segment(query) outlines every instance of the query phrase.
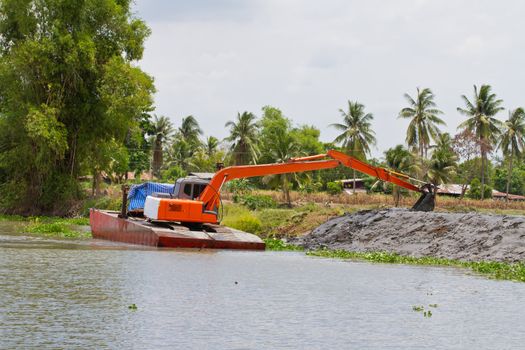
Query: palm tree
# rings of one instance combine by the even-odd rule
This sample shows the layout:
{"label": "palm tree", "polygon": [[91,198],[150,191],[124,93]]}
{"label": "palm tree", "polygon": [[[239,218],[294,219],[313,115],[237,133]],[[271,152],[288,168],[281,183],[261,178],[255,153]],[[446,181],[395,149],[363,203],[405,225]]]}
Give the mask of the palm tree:
{"label": "palm tree", "polygon": [[[413,154],[402,145],[398,145],[394,148],[388,149],[385,153],[385,159],[387,167],[397,172],[403,173],[407,173],[412,171],[416,169],[417,167]],[[396,207],[399,205],[401,194],[398,186],[393,185],[393,195]]]}
{"label": "palm tree", "polygon": [[[273,162],[280,163],[285,163],[295,156],[302,155],[298,144],[291,134],[288,132],[280,136],[276,141],[269,149],[270,153],[269,155],[272,159]],[[288,206],[291,206],[290,188],[290,184],[292,177],[298,174],[291,174],[286,174],[269,175],[263,178],[263,182],[267,184],[271,183],[280,185],[281,189],[282,189],[284,198]]]}
{"label": "palm tree", "polygon": [[180,135],[187,143],[191,145],[198,146],[200,142],[199,138],[203,133],[203,132],[194,116],[190,115],[182,119],[181,127],[177,128]]}
{"label": "palm tree", "polygon": [[449,137],[441,137],[441,142],[437,146],[432,154],[429,164],[427,173],[427,177],[434,186],[435,195],[437,193],[438,185],[444,184],[450,181],[455,173],[457,168],[457,157],[451,148],[450,137],[448,134],[443,134]]}
{"label": "palm tree", "polygon": [[496,114],[504,109],[501,105],[504,102],[500,99],[497,99],[496,95],[492,93],[492,89],[490,85],[482,85],[479,90],[474,84],[474,98],[472,102],[464,95],[461,96],[467,108],[458,107],[457,109],[461,114],[465,115],[469,118],[458,126],[460,128],[467,129],[473,132],[479,140],[481,157],[481,199],[484,200],[485,182],[485,174],[487,158],[487,154],[491,151],[492,147],[496,144],[501,133],[500,129],[502,122],[495,118]]}
{"label": "palm tree", "polygon": [[206,140],[204,146],[206,155],[211,158],[217,152],[218,144],[219,146],[219,141],[216,137],[212,136],[209,136]]}
{"label": "palm tree", "polygon": [[509,165],[506,188],[506,200],[508,201],[509,192],[514,158],[521,156],[525,148],[525,112],[523,108],[518,108],[513,111],[509,111],[509,119],[505,122],[504,129],[499,146],[502,150],[505,156],[508,157]]}
{"label": "palm tree", "polygon": [[421,90],[417,87],[417,96],[415,100],[408,94],[404,95],[410,106],[402,109],[397,118],[411,119],[407,132],[406,141],[408,146],[418,151],[419,156],[426,158],[431,139],[435,141],[440,132],[438,126],[447,124],[437,116],[444,113],[436,108],[432,91],[428,88]]}
{"label": "palm tree", "polygon": [[256,121],[256,116],[253,114],[245,111],[242,114],[238,113],[236,121],[228,121],[224,126],[230,128],[230,135],[225,140],[231,143],[231,151],[234,155],[236,165],[242,165],[247,164],[250,162],[256,163],[259,151],[258,146],[258,127]]}
{"label": "palm tree", "polygon": [[[336,123],[329,125],[331,126],[342,132],[342,133],[335,138],[334,143],[338,144],[342,144],[343,147],[351,156],[362,159],[367,157],[365,156],[370,153],[370,146],[375,145],[376,143],[375,133],[371,128],[371,122],[374,116],[370,113],[365,113],[365,107],[363,104],[356,102],[348,101],[348,111],[346,112],[342,109],[339,110],[343,119],[343,123]],[[356,173],[353,169],[353,192],[355,195],[356,179]]]}
{"label": "palm tree", "polygon": [[449,133],[440,133],[435,141],[435,145],[428,147],[434,149],[434,151],[445,150],[449,150],[447,151],[453,152],[453,145],[452,143],[453,141]]}
{"label": "palm tree", "polygon": [[154,133],[153,134],[154,141],[153,150],[153,160],[152,164],[153,174],[158,177],[160,174],[160,170],[163,164],[163,152],[164,144],[169,138],[173,132],[173,126],[171,122],[167,117],[163,116],[159,117],[156,115],[154,115],[153,128]]}
{"label": "palm tree", "polygon": [[182,138],[177,138],[171,146],[170,155],[171,164],[179,167],[185,171],[189,171],[191,166],[193,165],[191,161],[193,154],[191,147],[191,145]]}

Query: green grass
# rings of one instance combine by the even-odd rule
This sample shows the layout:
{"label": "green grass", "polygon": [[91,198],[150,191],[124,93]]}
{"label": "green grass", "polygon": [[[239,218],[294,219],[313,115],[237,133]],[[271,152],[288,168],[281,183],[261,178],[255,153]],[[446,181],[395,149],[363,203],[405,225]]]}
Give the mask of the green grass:
{"label": "green grass", "polygon": [[266,208],[255,210],[250,210],[244,206],[239,204],[228,204],[224,205],[224,216],[221,224],[248,232],[257,234],[263,237],[273,237],[296,236],[307,232],[323,223],[331,217],[343,214],[347,210],[340,207],[330,208],[312,203],[292,208]]}
{"label": "green grass", "polygon": [[0,222],[10,221],[12,222],[16,222],[27,221],[27,218],[17,215],[7,215],[1,214],[0,217]]}
{"label": "green grass", "polygon": [[419,258],[384,252],[353,252],[341,250],[330,250],[324,249],[320,250],[307,252],[307,255],[328,258],[349,259],[362,260],[379,263],[401,264],[414,265],[443,266],[448,266],[466,268],[493,279],[510,280],[514,281],[525,282],[525,263],[482,262],[470,262],[448,259],[429,257],[423,257]]}
{"label": "green grass", "polygon": [[8,221],[21,223],[16,229],[21,233],[26,233],[37,236],[41,236],[51,238],[63,238],[67,239],[71,238],[78,239],[84,239],[91,238],[91,234],[89,230],[82,230],[77,226],[85,226],[89,225],[89,218],[84,217],[74,218],[45,217],[41,216],[37,217],[24,217],[16,215],[0,215],[0,221],[6,222]]}
{"label": "green grass", "polygon": [[254,215],[252,211],[243,206],[234,204],[235,205],[228,205],[224,207],[224,217],[221,224],[232,228],[247,232],[256,234],[260,233],[262,224],[259,218]]}
{"label": "green grass", "polygon": [[29,219],[27,225],[21,227],[20,231],[24,233],[29,233],[33,235],[55,238],[63,238],[84,239],[91,238],[91,232],[88,230],[80,230],[77,226],[89,225],[89,218],[67,218],[45,217],[35,217]]}

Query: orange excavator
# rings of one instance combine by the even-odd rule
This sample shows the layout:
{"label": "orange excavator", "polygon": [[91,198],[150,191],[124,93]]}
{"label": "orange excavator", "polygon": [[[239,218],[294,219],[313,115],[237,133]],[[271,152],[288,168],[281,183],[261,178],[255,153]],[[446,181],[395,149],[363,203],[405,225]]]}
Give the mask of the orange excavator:
{"label": "orange excavator", "polygon": [[147,196],[144,208],[144,216],[151,221],[159,221],[178,222],[190,226],[205,224],[216,224],[220,222],[219,210],[220,206],[220,196],[221,190],[225,183],[234,179],[254,177],[276,174],[280,174],[309,171],[335,168],[342,165],[376,178],[416,192],[420,192],[421,196],[412,209],[416,211],[433,211],[435,203],[434,185],[428,184],[418,187],[407,180],[418,181],[406,175],[384,168],[373,166],[341,152],[330,150],[325,154],[296,158],[284,163],[238,166],[233,166],[224,168],[215,173],[211,180],[196,179],[192,180],[188,178],[178,180],[172,194],[159,193]]}

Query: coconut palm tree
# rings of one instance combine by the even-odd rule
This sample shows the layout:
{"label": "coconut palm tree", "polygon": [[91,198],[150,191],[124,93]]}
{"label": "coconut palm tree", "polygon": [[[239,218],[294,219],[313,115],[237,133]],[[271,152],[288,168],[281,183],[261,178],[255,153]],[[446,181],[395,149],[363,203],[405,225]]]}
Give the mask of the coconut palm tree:
{"label": "coconut palm tree", "polygon": [[509,111],[509,118],[505,123],[503,132],[499,147],[503,151],[504,155],[508,158],[509,166],[507,177],[506,192],[506,200],[508,200],[514,158],[521,156],[525,148],[525,112],[523,108],[518,108],[512,111]]}
{"label": "coconut palm tree", "polygon": [[236,165],[242,165],[250,163],[248,162],[256,163],[259,152],[258,143],[258,127],[256,121],[256,116],[253,114],[245,111],[242,114],[238,113],[237,116],[236,121],[228,121],[224,126],[230,128],[230,135],[225,140],[232,143],[230,149],[234,156],[234,161]]}
{"label": "coconut palm tree", "polygon": [[[269,155],[274,162],[279,163],[286,163],[293,157],[302,155],[299,148],[299,145],[294,138],[291,133],[288,132],[283,134],[273,143],[269,149],[270,154]],[[291,206],[290,185],[293,176],[295,176],[295,180],[298,180],[297,174],[286,174],[267,175],[263,179],[263,183],[268,184],[279,185],[282,190],[284,198],[288,206]]]}
{"label": "coconut palm tree", "polygon": [[177,129],[180,135],[187,143],[191,145],[198,146],[200,142],[199,138],[203,133],[202,129],[201,129],[199,124],[195,117],[190,114],[189,116],[182,118],[182,122],[180,127]]}
{"label": "coconut palm tree", "polygon": [[155,176],[160,176],[160,170],[163,164],[163,151],[165,142],[169,139],[173,132],[173,126],[171,122],[168,117],[154,115],[153,126],[153,137],[154,141],[153,146],[153,156],[152,169]]}
{"label": "coconut palm tree", "polygon": [[208,136],[204,144],[204,148],[205,154],[209,157],[213,157],[213,155],[217,152],[218,144],[219,146],[219,141],[216,137],[212,136]]}
{"label": "coconut palm tree", "polygon": [[431,140],[436,140],[440,133],[438,125],[447,125],[444,121],[437,116],[444,113],[436,108],[432,91],[428,88],[421,90],[417,87],[417,95],[415,99],[408,94],[404,95],[410,106],[402,109],[399,113],[398,118],[411,119],[407,130],[406,141],[408,146],[417,151],[420,156],[426,159]]}
{"label": "coconut palm tree", "polygon": [[453,150],[453,141],[449,133],[440,133],[435,141],[435,145],[428,147],[435,151],[442,150],[447,150],[451,152],[455,152]]}
{"label": "coconut palm tree", "polygon": [[491,151],[493,146],[497,144],[498,138],[501,133],[502,122],[495,118],[496,114],[504,109],[501,105],[504,102],[500,99],[497,99],[496,95],[492,93],[492,89],[490,85],[482,85],[479,90],[474,84],[474,97],[471,102],[464,94],[462,97],[466,107],[465,108],[457,107],[458,112],[468,117],[466,121],[460,124],[458,128],[470,130],[475,134],[479,141],[481,157],[481,199],[484,200],[485,182],[485,175],[487,159],[487,154]]}
{"label": "coconut palm tree", "polygon": [[[342,109],[338,110],[343,118],[343,122],[329,125],[342,132],[335,138],[334,143],[339,144],[353,157],[364,159],[370,152],[370,147],[376,144],[375,132],[371,129],[371,122],[374,116],[370,113],[365,113],[365,106],[357,101],[353,102],[348,100],[348,108],[347,112]],[[355,195],[356,180],[355,182],[356,173],[353,169],[353,192]]]}
{"label": "coconut palm tree", "polygon": [[[385,159],[387,167],[397,172],[404,173],[408,173],[413,171],[417,169],[417,167],[414,154],[413,154],[407,149],[402,145],[397,145],[396,147],[388,149],[385,153]],[[393,195],[396,208],[399,204],[401,195],[399,187],[393,184]]]}
{"label": "coconut palm tree", "polygon": [[192,163],[193,152],[191,148],[191,145],[182,138],[179,137],[172,143],[169,155],[169,159],[171,163],[170,165],[179,167],[185,171],[189,171],[193,164]]}
{"label": "coconut palm tree", "polygon": [[[446,137],[441,140],[442,142],[438,144],[431,156],[428,166],[427,177],[434,186],[435,193],[437,193],[438,186],[446,183],[450,181],[456,172],[457,166],[457,157],[453,151],[450,144],[450,137]],[[448,135],[447,133],[442,135]]]}

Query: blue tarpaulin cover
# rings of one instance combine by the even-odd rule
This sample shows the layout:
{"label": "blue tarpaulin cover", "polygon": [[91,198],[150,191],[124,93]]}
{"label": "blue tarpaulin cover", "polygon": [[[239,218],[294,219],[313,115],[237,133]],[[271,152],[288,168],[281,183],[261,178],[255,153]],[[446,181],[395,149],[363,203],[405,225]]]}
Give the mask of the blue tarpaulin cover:
{"label": "blue tarpaulin cover", "polygon": [[128,194],[128,210],[143,209],[145,204],[146,197],[154,193],[173,193],[174,188],[174,184],[157,183],[151,182],[141,183],[143,184],[132,185]]}

